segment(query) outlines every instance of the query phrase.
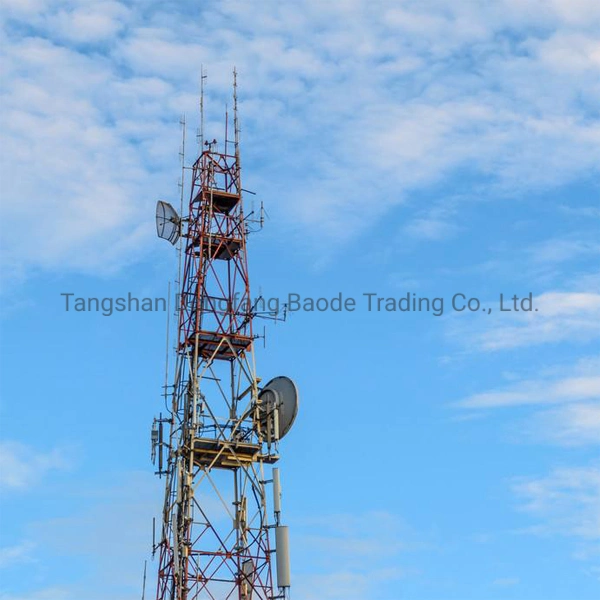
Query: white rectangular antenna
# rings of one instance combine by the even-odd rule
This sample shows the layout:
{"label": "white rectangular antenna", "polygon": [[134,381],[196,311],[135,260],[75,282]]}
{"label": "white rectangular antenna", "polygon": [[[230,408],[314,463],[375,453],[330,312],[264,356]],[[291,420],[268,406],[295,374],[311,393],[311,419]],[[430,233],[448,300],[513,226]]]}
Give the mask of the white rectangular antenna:
{"label": "white rectangular antenna", "polygon": [[277,583],[278,587],[283,588],[290,587],[291,583],[289,546],[289,530],[287,526],[278,526],[275,528],[276,538],[276,551],[277,573]]}
{"label": "white rectangular antenna", "polygon": [[274,512],[278,522],[278,517],[281,511],[281,490],[280,479],[279,468],[273,468],[273,492]]}

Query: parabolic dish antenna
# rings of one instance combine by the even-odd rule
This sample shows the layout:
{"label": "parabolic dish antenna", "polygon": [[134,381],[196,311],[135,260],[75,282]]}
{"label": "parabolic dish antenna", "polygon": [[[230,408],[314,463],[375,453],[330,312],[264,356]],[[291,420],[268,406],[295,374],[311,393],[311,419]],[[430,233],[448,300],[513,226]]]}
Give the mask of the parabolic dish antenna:
{"label": "parabolic dish antenna", "polygon": [[176,211],[169,203],[162,201],[158,201],[156,208],[156,221],[157,233],[159,238],[168,240],[171,244],[175,245],[180,235],[180,218]]}
{"label": "parabolic dish antenna", "polygon": [[259,398],[261,401],[259,418],[262,431],[267,432],[267,438],[281,439],[288,433],[294,422],[298,412],[299,396],[297,388],[294,382],[289,378],[285,376],[274,377],[259,393]]}

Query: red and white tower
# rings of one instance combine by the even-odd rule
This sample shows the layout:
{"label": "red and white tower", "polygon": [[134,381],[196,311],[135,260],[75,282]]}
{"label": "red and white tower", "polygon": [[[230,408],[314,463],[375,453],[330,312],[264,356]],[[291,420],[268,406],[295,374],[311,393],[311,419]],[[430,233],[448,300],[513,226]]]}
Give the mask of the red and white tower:
{"label": "red and white tower", "polygon": [[[166,481],[162,526],[154,548],[159,558],[156,600],[234,599],[239,600],[269,600],[286,597],[290,583],[287,528],[279,524],[280,504],[279,470],[271,466],[278,461],[278,441],[289,429],[297,411],[297,391],[292,381],[280,376],[262,389],[255,371],[253,323],[255,308],[251,300],[247,258],[248,219],[244,216],[241,181],[236,75],[234,70],[234,141],[227,140],[227,122],[223,144],[201,141],[201,153],[193,165],[187,216],[179,216],[169,204],[160,201],[157,208],[158,235],[180,245],[180,277],[177,305],[178,329],[174,366],[166,392],[169,414],[154,421],[153,452],[159,473]],[[270,505],[274,513],[273,522],[269,521]],[[273,577],[276,554],[277,580]]]}

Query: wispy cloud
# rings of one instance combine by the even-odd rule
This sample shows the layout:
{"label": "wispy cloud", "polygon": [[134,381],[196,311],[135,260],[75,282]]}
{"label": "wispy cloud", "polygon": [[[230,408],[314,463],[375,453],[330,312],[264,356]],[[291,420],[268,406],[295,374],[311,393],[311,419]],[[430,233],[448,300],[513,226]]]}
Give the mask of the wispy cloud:
{"label": "wispy cloud", "polygon": [[565,446],[600,445],[600,394],[598,394],[598,400],[593,402],[580,402],[557,407],[553,409],[540,412],[532,417],[530,423],[523,428],[525,434],[535,439]]}
{"label": "wispy cloud", "polygon": [[[144,558],[149,557],[152,543],[152,518],[159,513],[162,483],[149,473],[128,472],[119,476],[119,480],[103,486],[97,481],[83,481],[79,478],[61,488],[60,493],[76,500],[75,508],[68,516],[32,521],[24,524],[28,542],[5,550],[6,562],[17,568],[26,560],[32,563],[26,566],[31,577],[15,579],[21,585],[13,587],[12,594],[0,595],[1,600],[68,600],[75,598],[130,600],[138,598],[141,590]],[[79,565],[79,576],[73,579],[71,570],[51,568],[55,561]],[[155,569],[148,563],[148,590],[155,582]]]}
{"label": "wispy cloud", "polygon": [[0,569],[8,567],[15,564],[31,562],[33,559],[31,553],[34,547],[33,543],[26,541],[12,546],[8,546],[0,548]]}
{"label": "wispy cloud", "polygon": [[46,452],[40,451],[35,448],[19,442],[6,441],[0,443],[0,486],[6,490],[22,490],[27,489],[38,482],[48,473],[52,471],[68,469],[72,463],[72,459],[64,449],[56,448]]}
{"label": "wispy cloud", "polygon": [[458,402],[457,406],[468,408],[481,407],[479,408],[516,405],[547,404],[592,398],[600,393],[598,373],[600,366],[600,356],[594,355],[581,358],[577,362],[567,365],[547,366],[539,372],[538,377],[534,379],[518,379],[516,373],[510,373],[510,379],[517,379],[514,383],[499,389],[470,396]]}
{"label": "wispy cloud", "polygon": [[563,214],[585,218],[597,219],[600,218],[600,207],[591,205],[587,206],[574,207],[567,205],[561,205],[560,209]]}
{"label": "wispy cloud", "polygon": [[390,583],[401,579],[404,575],[402,569],[376,569],[366,572],[359,572],[347,570],[341,570],[333,573],[317,574],[302,577],[294,587],[294,593],[302,600],[369,600],[373,598],[374,590],[381,589],[382,585],[387,587]]}
{"label": "wispy cloud", "polygon": [[[440,182],[460,168],[487,177],[493,190],[517,191],[561,183],[595,171],[600,163],[600,127],[593,114],[599,98],[596,28],[600,18],[596,2],[572,3],[504,0],[494,4],[425,2],[392,7],[386,2],[306,0],[298,4],[264,3],[251,9],[243,2],[211,3],[196,11],[189,4],[112,2],[5,1],[3,45],[6,49],[2,131],[5,141],[2,170],[4,203],[3,244],[14,274],[30,267],[100,271],[112,270],[140,256],[152,234],[152,208],[157,196],[176,194],[178,134],[176,123],[181,112],[196,113],[200,63],[210,65],[209,106],[218,107],[207,119],[207,129],[220,135],[215,116],[230,82],[231,65],[237,64],[240,74],[245,147],[256,163],[247,172],[267,200],[277,198],[272,212],[307,239],[309,233],[319,240],[325,232],[341,241],[370,226],[393,206],[403,202],[412,191]],[[415,234],[433,240],[449,233],[447,220],[418,215],[411,226]]]}
{"label": "wispy cloud", "polygon": [[350,514],[330,515],[304,520],[294,540],[295,553],[311,555],[311,571],[298,573],[295,577],[294,593],[305,600],[339,600],[343,598],[362,600],[382,596],[396,581],[415,574],[414,569],[402,566],[402,553],[422,549],[426,546],[405,523],[396,516],[386,512],[368,512],[361,514]]}
{"label": "wispy cloud", "polygon": [[533,260],[538,263],[551,263],[566,262],[584,256],[589,256],[596,257],[600,256],[600,242],[588,240],[559,238],[547,240],[532,247],[528,250]]}
{"label": "wispy cloud", "polygon": [[521,477],[514,480],[512,486],[514,492],[521,502],[520,509],[533,515],[540,522],[530,530],[539,534],[559,534],[578,537],[587,540],[600,540],[600,469],[595,465],[582,467],[557,467],[544,477]]}
{"label": "wispy cloud", "polygon": [[548,404],[568,402],[600,398],[600,376],[589,376],[587,377],[573,377],[556,380],[527,380],[502,389],[472,395],[456,404],[462,408],[493,408],[497,407]]}
{"label": "wispy cloud", "polygon": [[78,3],[67,5],[56,12],[47,14],[46,25],[58,39],[88,46],[112,39],[122,31],[127,26],[131,12],[123,3],[114,1],[93,1],[84,3]]}
{"label": "wispy cloud", "polygon": [[528,407],[532,409],[518,429],[519,437],[534,441],[541,441],[566,446],[600,445],[600,378],[597,374],[600,370],[600,359],[596,357],[589,357],[567,367],[549,368],[539,373],[538,377],[520,380],[496,389],[471,395],[455,403],[455,407],[467,410],[466,416],[470,418],[479,416],[485,411],[523,407]]}
{"label": "wispy cloud", "polygon": [[[455,314],[449,323],[447,335],[472,349],[496,352],[545,344],[570,343],[584,343],[592,341],[600,337],[600,294],[595,292],[573,292],[551,291],[533,297],[534,310],[526,312],[520,311],[500,312],[498,300],[482,300],[482,306],[492,306],[494,312],[487,316],[477,319],[465,319],[463,315]],[[512,294],[504,293],[504,309],[513,308],[510,299]]]}
{"label": "wispy cloud", "polygon": [[431,241],[442,240],[446,239],[457,232],[459,228],[452,220],[453,216],[456,211],[448,206],[437,206],[421,214],[412,220],[404,227],[403,232],[412,237]]}

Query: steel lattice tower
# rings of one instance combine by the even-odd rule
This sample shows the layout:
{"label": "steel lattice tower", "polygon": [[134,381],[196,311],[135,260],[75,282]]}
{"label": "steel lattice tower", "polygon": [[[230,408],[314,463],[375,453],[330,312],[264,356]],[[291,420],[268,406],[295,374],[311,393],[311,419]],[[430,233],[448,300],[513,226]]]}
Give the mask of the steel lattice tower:
{"label": "steel lattice tower", "polygon": [[156,420],[153,429],[154,455],[158,457],[158,471],[166,480],[162,525],[154,550],[159,556],[157,600],[233,599],[238,600],[269,600],[286,597],[289,576],[283,570],[276,589],[272,572],[273,554],[270,531],[275,530],[279,544],[279,522],[278,501],[275,497],[275,523],[268,523],[266,485],[275,481],[274,494],[279,495],[277,468],[269,480],[265,478],[265,466],[277,462],[277,440],[267,426],[259,392],[260,381],[255,372],[252,329],[254,310],[251,300],[246,248],[247,220],[244,216],[240,172],[239,134],[236,84],[234,71],[234,142],[227,142],[227,118],[222,152],[216,141],[201,143],[201,153],[193,165],[187,216],[179,220],[181,268],[178,308],[178,328],[173,383],[168,388],[170,416]]}

